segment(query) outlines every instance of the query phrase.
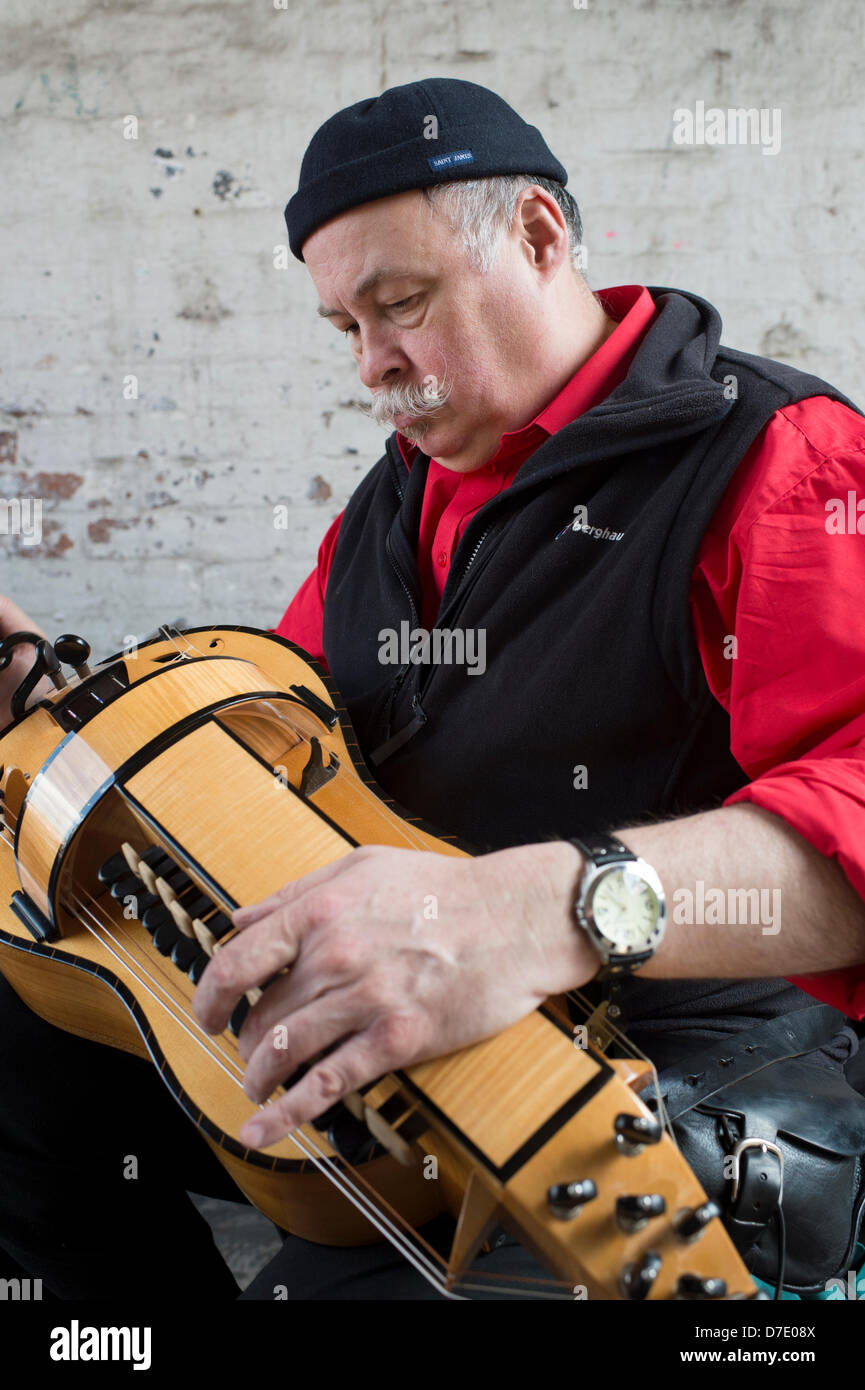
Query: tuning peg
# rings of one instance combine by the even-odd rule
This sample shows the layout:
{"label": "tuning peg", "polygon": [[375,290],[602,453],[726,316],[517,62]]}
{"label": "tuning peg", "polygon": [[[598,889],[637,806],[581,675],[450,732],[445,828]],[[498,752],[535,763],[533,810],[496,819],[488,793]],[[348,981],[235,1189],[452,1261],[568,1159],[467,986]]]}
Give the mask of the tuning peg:
{"label": "tuning peg", "polygon": [[37,660],[42,664],[42,674],[46,675],[52,682],[56,689],[60,690],[67,687],[67,681],[61,670],[60,665],[56,651],[46,639],[41,639],[36,645]]}
{"label": "tuning peg", "polygon": [[548,1189],[547,1198],[550,1211],[558,1218],[564,1220],[572,1220],[578,1215],[583,1206],[597,1196],[596,1184],[590,1179],[586,1180],[555,1184]]}
{"label": "tuning peg", "polygon": [[627,1156],[636,1156],[641,1152],[645,1145],[659,1143],[663,1134],[663,1129],[659,1121],[651,1117],[621,1113],[616,1118],[614,1124],[615,1142],[620,1151]]}
{"label": "tuning peg", "polygon": [[626,1265],[620,1275],[619,1288],[624,1298],[630,1301],[639,1301],[646,1298],[660,1271],[662,1263],[660,1255],[653,1251],[648,1251],[639,1261]]}
{"label": "tuning peg", "polygon": [[710,1200],[696,1208],[685,1208],[677,1214],[673,1222],[674,1228],[681,1239],[687,1242],[692,1242],[700,1236],[707,1225],[721,1214],[718,1204]]}
{"label": "tuning peg", "polygon": [[64,634],[57,638],[54,644],[54,650],[61,661],[75,669],[77,675],[83,680],[93,674],[87,663],[91,653],[91,647],[82,637],[72,634]]}
{"label": "tuning peg", "polygon": [[620,1196],[616,1203],[616,1220],[620,1229],[628,1233],[633,1233],[643,1228],[651,1218],[661,1215],[666,1211],[666,1200],[659,1194]]}
{"label": "tuning peg", "polygon": [[679,1278],[676,1289],[676,1298],[682,1300],[693,1300],[705,1301],[725,1298],[727,1290],[726,1280],[718,1278],[705,1278],[692,1274],[685,1274]]}

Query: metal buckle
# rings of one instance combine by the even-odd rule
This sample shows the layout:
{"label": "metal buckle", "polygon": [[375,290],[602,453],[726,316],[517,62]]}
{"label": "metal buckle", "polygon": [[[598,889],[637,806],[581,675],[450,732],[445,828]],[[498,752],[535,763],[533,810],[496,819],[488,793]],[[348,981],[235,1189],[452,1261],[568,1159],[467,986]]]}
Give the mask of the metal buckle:
{"label": "metal buckle", "polygon": [[740,1184],[740,1155],[746,1148],[758,1148],[765,1152],[770,1152],[778,1158],[781,1176],[778,1198],[779,1206],[783,1195],[783,1153],[777,1145],[759,1138],[745,1138],[735,1145],[732,1155],[734,1166],[732,1177],[733,1188],[732,1186],[731,1202],[735,1202],[738,1195]]}

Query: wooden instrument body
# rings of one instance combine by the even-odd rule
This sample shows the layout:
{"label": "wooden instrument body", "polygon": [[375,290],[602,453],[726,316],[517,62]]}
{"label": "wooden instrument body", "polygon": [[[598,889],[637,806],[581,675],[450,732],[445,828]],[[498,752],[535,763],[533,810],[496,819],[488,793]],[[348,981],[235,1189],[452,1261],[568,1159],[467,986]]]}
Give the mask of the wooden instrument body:
{"label": "wooden instrument body", "polygon": [[[194,986],[155,946],[144,926],[99,883],[99,868],[126,840],[138,849],[162,845],[197,887],[224,911],[261,898],[362,843],[390,844],[460,857],[471,850],[402,810],[385,795],[364,765],[347,713],[326,674],[288,641],[252,630],[225,626],[156,639],[95,670],[102,683],[123,664],[121,685],[94,714],[79,699],[76,728],[63,728],[53,710],[73,698],[65,691],[32,710],[0,737],[6,837],[0,847],[0,969],[30,1008],[58,1027],[153,1060],[171,1091],[248,1199],[282,1228],[324,1244],[350,1245],[374,1239],[365,1210],[414,1228],[447,1207],[460,1220],[449,1270],[464,1269],[494,1223],[508,1224],[564,1285],[582,1285],[590,1296],[620,1298],[619,1272],[653,1249],[663,1260],[650,1297],[672,1298],[680,1276],[699,1268],[726,1279],[729,1296],[750,1296],[754,1286],[719,1222],[711,1223],[694,1248],[677,1237],[671,1220],[681,1208],[700,1206],[705,1195],[670,1139],[630,1156],[613,1141],[616,1114],[651,1114],[636,1095],[645,1069],[575,1044],[568,1016],[547,1005],[493,1039],[383,1078],[363,1095],[383,1132],[405,1137],[392,1145],[406,1163],[382,1146],[356,1170],[342,1160],[322,1132],[309,1124],[264,1152],[250,1151],[238,1141],[239,1129],[257,1108],[242,1092],[243,1065],[230,1032],[213,1039],[200,1030],[190,1007]],[[650,1190],[666,1198],[667,1219],[630,1235],[614,1219],[617,1197]],[[570,1223],[553,1216],[545,1197],[550,1186],[589,1177],[598,1182],[598,1196]],[[60,937],[38,942],[7,905],[20,887]],[[349,1185],[353,1202],[334,1188]]]}

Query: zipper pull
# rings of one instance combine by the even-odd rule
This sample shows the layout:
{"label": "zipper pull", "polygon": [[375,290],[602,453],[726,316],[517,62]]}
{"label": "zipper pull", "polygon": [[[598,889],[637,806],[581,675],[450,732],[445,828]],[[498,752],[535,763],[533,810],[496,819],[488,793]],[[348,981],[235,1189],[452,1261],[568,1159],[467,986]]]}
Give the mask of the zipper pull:
{"label": "zipper pull", "polygon": [[378,765],[394,753],[414,736],[427,721],[427,717],[420,704],[419,697],[416,693],[412,700],[413,718],[400,730],[371,753],[368,758],[372,764]]}

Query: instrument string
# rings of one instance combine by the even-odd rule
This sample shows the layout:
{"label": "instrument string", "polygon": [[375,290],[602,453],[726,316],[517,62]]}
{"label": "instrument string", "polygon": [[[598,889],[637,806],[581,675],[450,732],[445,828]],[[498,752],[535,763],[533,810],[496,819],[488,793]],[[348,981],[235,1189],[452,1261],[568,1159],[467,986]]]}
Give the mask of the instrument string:
{"label": "instrument string", "polygon": [[[312,1137],[297,1129],[288,1136],[308,1161],[326,1176],[380,1232],[430,1283],[449,1298],[462,1298],[453,1289],[446,1290],[444,1262],[350,1163],[344,1165],[349,1172],[343,1173]],[[232,1083],[242,1089],[243,1070],[239,1062],[220,1045],[220,1041],[207,1034],[195,1017],[182,1007],[178,1008],[176,999],[164,1000],[156,990],[168,993],[151,972],[143,968],[130,950],[83,900],[73,901],[66,906],[86,930],[96,937],[116,960],[133,974],[144,991],[181,1026],[194,1043],[210,1055]],[[508,1276],[486,1276],[496,1282],[459,1286],[475,1289],[502,1287]],[[521,1296],[549,1296],[547,1291],[523,1290],[524,1281],[517,1279],[510,1282],[520,1289]],[[114,926],[113,920],[98,901],[88,893],[92,905]],[[368,1190],[365,1194],[358,1186],[358,1181]],[[406,1228],[402,1232],[395,1222]],[[418,1247],[424,1246],[429,1254]]]}
{"label": "instrument string", "polygon": [[[176,1009],[177,1000],[167,1003],[145,979],[145,973],[157,988],[163,988],[148,971],[142,972],[139,962],[133,958],[131,953],[84,902],[73,903],[75,917],[88,932],[96,937],[114,958],[135,976],[136,981],[149,996],[182,1027],[195,1044],[210,1055],[232,1083],[242,1089],[242,1066],[221,1047],[218,1040],[207,1034],[195,1018],[184,1008]],[[368,1216],[373,1219],[367,1207],[371,1203],[352,1181],[339,1172],[332,1160],[311,1137],[296,1129],[289,1136],[298,1149]],[[373,1222],[392,1243],[399,1233],[395,1230],[389,1235],[378,1219]],[[95,898],[90,900],[104,913],[104,909]],[[350,1166],[346,1165],[357,1179],[360,1175]],[[384,1214],[376,1210],[376,1216],[384,1219]],[[97,925],[90,926],[89,918]],[[375,1194],[376,1201],[383,1200]]]}
{"label": "instrument string", "polygon": [[164,636],[165,640],[171,643],[182,657],[188,658],[189,652],[192,645],[187,637],[187,645],[185,649],[181,647],[176,639],[186,636],[172,624],[159,625],[158,631]]}
{"label": "instrument string", "polygon": [[[380,1193],[344,1158],[341,1169],[314,1139],[298,1129],[288,1136],[307,1161],[326,1177],[432,1287],[449,1300],[466,1301],[459,1289],[470,1291],[506,1290],[521,1298],[572,1299],[571,1287],[558,1280],[549,1283],[568,1292],[554,1293],[540,1281],[516,1276],[479,1274],[469,1270],[448,1288],[446,1262]],[[130,973],[158,1007],[162,1008],[219,1067],[233,1084],[242,1089],[242,1069],[239,1061],[222,1047],[220,1040],[206,1033],[196,1018],[178,1003],[177,999],[136,957],[132,949],[109,929],[116,924],[101,902],[84,889],[92,908],[82,899],[64,902],[65,909]],[[0,837],[12,850],[13,842],[3,829]],[[173,981],[170,972],[163,971],[167,981]]]}
{"label": "instrument string", "polygon": [[[140,946],[113,918],[98,899],[79,885],[89,902],[72,897],[62,905],[134,979],[155,1005],[162,1009],[219,1068],[230,1082],[242,1089],[244,1072],[239,1060],[223,1047],[221,1041],[207,1034],[193,1014],[178,1001],[171,972],[155,963],[163,977],[161,981],[139,958]],[[462,1295],[445,1284],[446,1263],[352,1165],[341,1159],[342,1170],[311,1136],[295,1129],[289,1136],[294,1146],[343,1194],[431,1285],[448,1298],[462,1301]],[[343,775],[343,792],[349,792],[367,811],[386,823],[391,841],[394,828],[381,801],[354,770],[337,758],[337,775]],[[192,653],[208,655],[173,625],[167,624],[158,629],[184,660]],[[484,1283],[482,1274],[479,1282],[465,1283],[459,1278],[460,1287],[482,1289],[507,1285],[525,1290],[528,1284],[540,1285],[541,1281],[492,1275]],[[397,831],[407,847],[429,852],[430,846],[403,820]],[[312,738],[301,732],[284,713],[266,701],[273,714],[291,729],[312,755]],[[14,840],[10,827],[1,821],[0,837],[14,854]],[[522,1292],[521,1296],[551,1296],[539,1287]],[[370,1195],[366,1195],[358,1185],[359,1181]],[[556,1287],[566,1288],[560,1280]],[[331,759],[337,756],[328,750]]]}
{"label": "instrument string", "polygon": [[[646,1063],[650,1068],[649,1078],[638,1093],[641,1097],[648,1092],[654,1092],[654,1100],[658,1118],[676,1147],[679,1148],[660,1089],[657,1068],[642,1050],[638,1048],[626,1034],[612,1022],[607,1013],[604,1018],[604,1027],[628,1058]],[[567,992],[565,997],[573,1002],[583,1013],[588,1020],[596,1007],[578,988]]]}

